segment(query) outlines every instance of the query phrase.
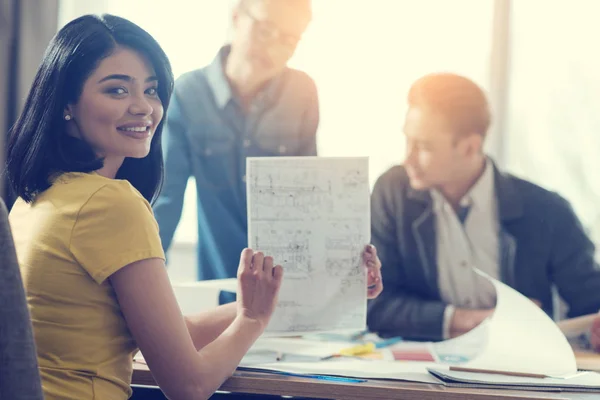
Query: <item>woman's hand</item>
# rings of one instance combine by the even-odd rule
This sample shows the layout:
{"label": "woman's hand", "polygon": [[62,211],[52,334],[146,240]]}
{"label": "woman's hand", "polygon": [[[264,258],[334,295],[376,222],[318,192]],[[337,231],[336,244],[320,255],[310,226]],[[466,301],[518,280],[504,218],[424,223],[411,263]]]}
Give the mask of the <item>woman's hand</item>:
{"label": "woman's hand", "polygon": [[367,269],[367,295],[368,299],[374,299],[383,291],[383,284],[381,274],[381,262],[377,254],[375,246],[368,244],[363,252],[363,262]]}
{"label": "woman's hand", "polygon": [[266,328],[277,303],[277,299],[283,275],[283,268],[279,265],[274,266],[273,258],[269,256],[265,257],[261,252],[254,253],[253,249],[244,249],[241,254],[240,262],[238,270],[238,293],[237,297],[238,309],[238,315],[260,323],[263,328]]}

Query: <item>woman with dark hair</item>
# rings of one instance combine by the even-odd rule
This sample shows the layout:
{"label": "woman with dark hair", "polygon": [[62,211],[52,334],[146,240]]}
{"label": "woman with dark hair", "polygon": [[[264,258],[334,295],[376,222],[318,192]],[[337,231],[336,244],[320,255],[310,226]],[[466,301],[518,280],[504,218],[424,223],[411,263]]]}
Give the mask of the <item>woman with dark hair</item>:
{"label": "woman with dark hair", "polygon": [[239,266],[238,301],[192,318],[183,318],[177,304],[164,266],[164,256],[150,202],[157,196],[162,178],[161,131],[173,85],[173,78],[168,59],[155,40],[145,31],[125,19],[106,14],[102,17],[84,16],[69,23],[52,40],[37,73],[22,114],[12,130],[8,145],[7,169],[10,182],[19,197],[9,216],[33,325],[45,399],[126,399],[131,395],[132,356],[140,348],[162,391],[171,399],[207,399],[235,369],[244,354],[264,330],[273,311],[282,278],[282,269],[270,258],[246,248],[242,253]]}

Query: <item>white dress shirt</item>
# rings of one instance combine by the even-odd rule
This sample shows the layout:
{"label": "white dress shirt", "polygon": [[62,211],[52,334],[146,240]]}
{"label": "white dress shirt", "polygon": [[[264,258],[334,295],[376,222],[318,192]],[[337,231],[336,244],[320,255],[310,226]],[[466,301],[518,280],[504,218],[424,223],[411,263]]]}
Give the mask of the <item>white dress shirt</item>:
{"label": "white dress shirt", "polygon": [[[455,307],[477,309],[494,308],[496,301],[496,294],[492,285],[472,269],[476,268],[497,279],[499,275],[499,223],[494,185],[494,171],[492,163],[488,159],[483,173],[479,179],[459,203],[461,208],[457,213],[439,191],[431,190],[434,207],[437,248],[438,284],[442,300],[448,305],[445,311],[443,327],[444,338],[448,338],[450,325]],[[461,214],[466,216],[462,222]]]}

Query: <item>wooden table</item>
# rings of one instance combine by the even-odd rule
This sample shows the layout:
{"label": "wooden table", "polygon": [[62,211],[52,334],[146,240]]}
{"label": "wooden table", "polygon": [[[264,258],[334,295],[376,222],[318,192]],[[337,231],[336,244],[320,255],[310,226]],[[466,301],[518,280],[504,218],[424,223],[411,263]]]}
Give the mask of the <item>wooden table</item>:
{"label": "wooden table", "polygon": [[574,350],[578,368],[582,370],[588,370],[593,371],[600,372],[600,354],[588,351]]}
{"label": "wooden table", "polygon": [[[354,400],[402,399],[407,400],[462,400],[466,399],[485,400],[542,399],[554,400],[561,399],[591,400],[600,398],[598,393],[587,394],[566,392],[562,393],[553,393],[507,390],[471,389],[448,388],[441,385],[393,381],[369,380],[363,383],[344,383],[256,372],[242,372],[238,371],[221,386],[221,391],[238,393],[304,397],[321,399]],[[145,364],[134,363],[132,384],[141,385],[156,386],[155,380]]]}

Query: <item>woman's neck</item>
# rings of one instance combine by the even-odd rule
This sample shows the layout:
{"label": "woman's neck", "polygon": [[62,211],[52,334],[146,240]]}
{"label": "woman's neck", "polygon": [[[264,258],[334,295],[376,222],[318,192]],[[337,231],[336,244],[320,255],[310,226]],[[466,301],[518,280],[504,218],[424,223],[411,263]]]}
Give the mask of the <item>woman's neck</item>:
{"label": "woman's neck", "polygon": [[122,165],[124,161],[124,157],[105,157],[103,163],[103,167],[95,171],[100,175],[110,179],[115,179],[117,175],[118,171]]}

